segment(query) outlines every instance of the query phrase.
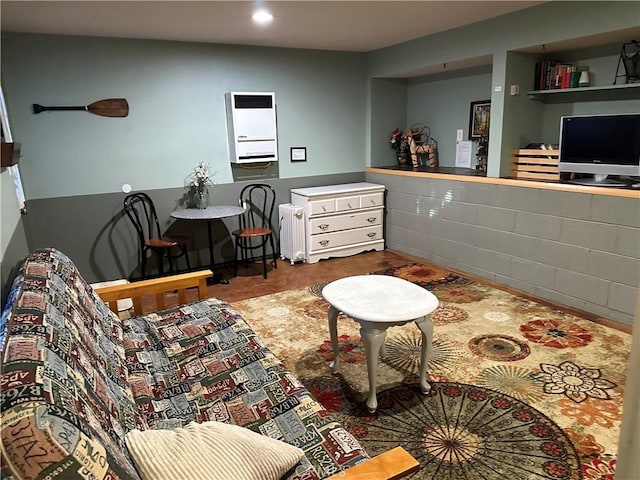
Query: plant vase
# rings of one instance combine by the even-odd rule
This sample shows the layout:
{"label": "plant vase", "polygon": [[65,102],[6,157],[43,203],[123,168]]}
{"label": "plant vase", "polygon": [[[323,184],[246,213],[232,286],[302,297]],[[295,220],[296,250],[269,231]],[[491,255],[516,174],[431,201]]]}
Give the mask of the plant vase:
{"label": "plant vase", "polygon": [[201,209],[206,209],[209,205],[209,192],[207,187],[199,189],[198,188],[194,190],[194,204],[196,208]]}

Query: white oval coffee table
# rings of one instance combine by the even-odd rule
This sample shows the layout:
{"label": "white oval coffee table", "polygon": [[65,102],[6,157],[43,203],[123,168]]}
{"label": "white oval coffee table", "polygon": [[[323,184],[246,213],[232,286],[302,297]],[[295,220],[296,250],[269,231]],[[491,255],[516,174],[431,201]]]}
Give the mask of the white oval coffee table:
{"label": "white oval coffee table", "polygon": [[433,334],[433,325],[429,315],[438,307],[438,300],[433,294],[421,287],[408,281],[387,275],[360,275],[343,278],[327,284],[322,291],[322,295],[330,305],[328,311],[328,320],[334,358],[331,367],[334,373],[338,372],[340,366],[337,327],[337,315],[342,312],[357,321],[360,326],[360,332],[365,348],[369,385],[369,393],[366,404],[370,412],[374,412],[377,407],[376,386],[378,357],[385,340],[387,327],[405,324],[414,321],[422,334],[420,377],[420,388],[423,393],[428,393],[431,388],[426,378],[428,358],[431,349]]}

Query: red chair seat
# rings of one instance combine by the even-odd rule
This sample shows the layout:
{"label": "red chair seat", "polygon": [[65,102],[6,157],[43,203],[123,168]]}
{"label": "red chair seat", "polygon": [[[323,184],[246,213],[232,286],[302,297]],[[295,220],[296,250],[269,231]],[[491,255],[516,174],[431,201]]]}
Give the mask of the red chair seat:
{"label": "red chair seat", "polygon": [[154,238],[148,239],[145,243],[146,246],[152,248],[167,248],[184,244],[188,243],[190,237],[182,236],[164,236],[160,238]]}
{"label": "red chair seat", "polygon": [[272,234],[272,230],[268,228],[254,227],[256,228],[247,228],[241,231],[237,230],[233,232],[233,235],[241,237],[258,237],[270,235]]}

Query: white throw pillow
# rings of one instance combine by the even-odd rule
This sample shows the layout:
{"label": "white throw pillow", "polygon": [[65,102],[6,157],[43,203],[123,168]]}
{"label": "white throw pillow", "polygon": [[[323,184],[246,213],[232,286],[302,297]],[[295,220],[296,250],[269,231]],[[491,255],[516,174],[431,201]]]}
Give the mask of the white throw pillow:
{"label": "white throw pillow", "polygon": [[211,480],[216,479],[279,480],[300,461],[304,454],[303,450],[278,440],[258,434],[246,428],[220,422],[211,421],[198,424],[194,421],[183,428],[167,430],[132,430],[125,437],[126,444],[141,476],[145,480]]}

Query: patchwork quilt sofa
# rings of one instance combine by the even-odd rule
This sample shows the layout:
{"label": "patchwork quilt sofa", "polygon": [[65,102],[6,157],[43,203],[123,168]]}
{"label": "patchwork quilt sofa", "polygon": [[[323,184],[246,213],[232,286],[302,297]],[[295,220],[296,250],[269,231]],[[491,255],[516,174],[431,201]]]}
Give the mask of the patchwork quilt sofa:
{"label": "patchwork quilt sofa", "polygon": [[[300,382],[287,371],[247,323],[231,306],[213,297],[122,320],[110,310],[106,302],[87,284],[70,259],[54,248],[33,252],[25,261],[13,285],[0,324],[0,343],[2,347],[1,394],[2,479],[35,479],[76,478],[104,480],[158,478],[144,474],[143,459],[134,456],[128,437],[131,433],[187,430],[193,425],[234,425],[300,449],[292,467],[286,467],[284,479],[348,478],[351,471],[355,478],[397,478],[398,472],[414,469],[418,463],[398,448],[371,460],[361,446],[311,395]],[[187,287],[194,286],[182,276],[132,283],[118,291],[108,287],[100,294],[114,307],[116,299],[132,296],[138,309],[140,295],[157,292],[162,281],[165,289],[178,290],[182,301]],[[198,451],[184,453],[191,463],[207,456],[208,442],[196,443]],[[252,455],[239,459],[239,463],[260,462],[259,449]],[[201,295],[207,291],[201,274],[195,281]],[[153,443],[146,453],[156,451]],[[225,450],[224,433],[221,448]]]}

